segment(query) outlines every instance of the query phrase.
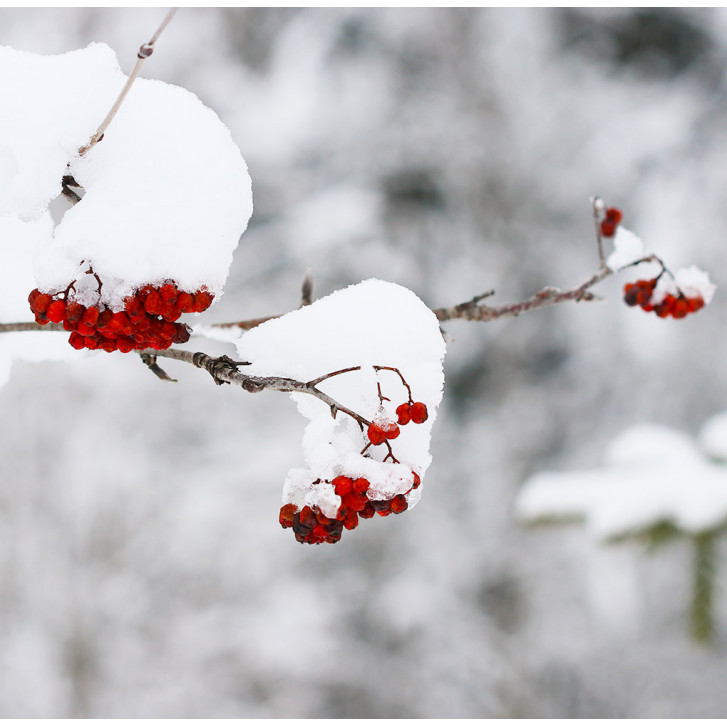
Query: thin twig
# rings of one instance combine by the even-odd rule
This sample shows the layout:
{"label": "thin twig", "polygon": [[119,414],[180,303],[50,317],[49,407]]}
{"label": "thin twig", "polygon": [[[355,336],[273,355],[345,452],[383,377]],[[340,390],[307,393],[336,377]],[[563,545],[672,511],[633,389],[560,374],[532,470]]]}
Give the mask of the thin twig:
{"label": "thin twig", "polygon": [[601,269],[606,267],[601,230],[601,217],[603,214],[605,207],[603,200],[600,197],[596,196],[591,199],[597,244],[599,263]]}
{"label": "thin twig", "polygon": [[461,304],[446,308],[432,309],[440,322],[458,319],[472,321],[480,321],[485,322],[502,318],[515,317],[525,312],[569,301],[591,301],[599,299],[589,289],[606,278],[612,275],[613,271],[605,266],[579,286],[565,291],[550,287],[543,289],[526,300],[517,303],[494,307],[482,305]]}
{"label": "thin twig", "polygon": [[206,370],[218,384],[230,384],[238,386],[250,393],[257,393],[266,389],[290,393],[301,393],[313,396],[327,405],[334,419],[339,411],[354,419],[362,429],[369,426],[371,422],[326,394],[309,382],[303,382],[284,377],[268,377],[252,376],[239,371],[237,366],[249,364],[246,362],[236,362],[225,356],[215,358],[203,353],[170,348],[165,350],[150,349],[140,352],[141,355],[159,356],[187,363]]}
{"label": "thin twig", "polygon": [[312,271],[308,268],[304,275],[301,285],[301,308],[310,305],[313,301],[313,286]]}
{"label": "thin twig", "polygon": [[65,330],[62,324],[49,323],[42,325],[35,322],[17,322],[13,323],[0,323],[0,333],[35,331],[33,332],[41,331],[64,332]]}
{"label": "thin twig", "polygon": [[100,125],[88,144],[83,147],[79,150],[79,154],[83,156],[97,143],[102,139],[106,130],[115,116],[130,90],[133,84],[140,72],[144,62],[153,53],[154,45],[163,31],[177,12],[178,8],[171,8],[157,30],[149,41],[140,46],[137,56],[137,61],[122,90],[106,117]]}

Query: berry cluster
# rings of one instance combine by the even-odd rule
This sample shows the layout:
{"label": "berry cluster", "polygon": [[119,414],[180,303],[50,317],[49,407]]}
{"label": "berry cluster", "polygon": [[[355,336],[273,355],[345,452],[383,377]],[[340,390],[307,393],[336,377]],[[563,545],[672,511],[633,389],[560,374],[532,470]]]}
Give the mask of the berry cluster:
{"label": "berry cluster", "polygon": [[422,423],[427,420],[428,416],[427,406],[421,402],[414,402],[410,401],[402,404],[395,410],[398,418],[398,423],[384,419],[378,419],[370,424],[367,431],[367,436],[371,444],[375,445],[379,445],[388,440],[394,439],[398,437],[400,433],[399,425],[405,425],[411,422],[418,424]]}
{"label": "berry cluster", "polygon": [[639,306],[646,312],[653,312],[658,316],[663,318],[671,316],[676,319],[680,319],[701,309],[704,305],[704,301],[701,296],[689,297],[680,291],[677,296],[669,293],[664,296],[660,302],[654,303],[653,294],[657,284],[657,278],[648,280],[639,280],[634,283],[627,283],[624,288],[624,300],[628,306]]}
{"label": "berry cluster", "polygon": [[409,490],[403,494],[398,494],[388,500],[372,500],[367,496],[371,483],[365,478],[353,478],[345,476],[337,476],[330,483],[342,501],[334,518],[327,517],[317,506],[311,507],[307,505],[300,510],[293,504],[289,503],[281,507],[279,521],[283,528],[292,528],[297,542],[309,544],[335,543],[340,540],[343,529],[354,530],[359,523],[359,518],[370,519],[376,514],[383,516],[404,512],[408,507],[407,494],[419,487],[421,480],[416,473],[412,472],[413,482]]}
{"label": "berry cluster", "polygon": [[190,330],[185,324],[176,322],[183,313],[202,312],[210,306],[214,296],[203,288],[192,294],[179,290],[174,282],[168,281],[158,286],[145,285],[124,300],[124,309],[114,311],[100,300],[100,280],[98,300],[95,305],[85,306],[75,299],[75,281],[64,291],[52,294],[33,289],[28,298],[31,310],[39,324],[62,323],[65,330],[70,331],[69,344],[77,349],[101,349],[108,352],[116,351],[127,352],[149,348],[160,350],[166,349],[175,343],[183,343],[189,340]]}
{"label": "berry cluster", "polygon": [[614,236],[615,232],[623,217],[621,210],[613,207],[610,207],[605,210],[604,217],[600,224],[600,228],[601,236],[610,238]]}

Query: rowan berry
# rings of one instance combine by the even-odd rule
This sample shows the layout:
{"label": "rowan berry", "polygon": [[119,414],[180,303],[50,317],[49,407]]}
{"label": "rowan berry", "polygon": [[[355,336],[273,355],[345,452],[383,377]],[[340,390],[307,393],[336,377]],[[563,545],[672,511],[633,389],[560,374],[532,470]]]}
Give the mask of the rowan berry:
{"label": "rowan berry", "polygon": [[392,512],[398,514],[405,511],[408,507],[408,503],[406,498],[403,494],[399,494],[394,497],[391,501],[390,507]]}
{"label": "rowan berry", "polygon": [[428,419],[428,412],[427,408],[425,404],[421,402],[416,402],[411,405],[410,410],[411,421],[417,424],[420,424],[424,422]]}
{"label": "rowan berry", "polygon": [[370,486],[370,482],[364,478],[357,478],[352,484],[352,489],[354,493],[361,495],[365,495],[368,490]]}
{"label": "rowan berry", "polygon": [[396,408],[396,412],[398,419],[398,425],[404,425],[408,424],[411,418],[410,413],[410,403],[405,403]]}
{"label": "rowan berry", "polygon": [[294,517],[297,511],[296,505],[289,503],[282,506],[280,510],[279,521],[283,528],[291,528],[293,525]]}
{"label": "rowan berry", "polygon": [[377,424],[372,422],[369,426],[367,431],[367,435],[370,442],[375,445],[379,445],[383,443],[387,438],[386,434],[382,428]]}
{"label": "rowan berry", "polygon": [[352,491],[353,481],[351,478],[343,476],[339,476],[330,481],[337,495],[343,497]]}
{"label": "rowan berry", "polygon": [[359,517],[366,519],[370,519],[374,516],[375,512],[371,502],[367,502],[367,503],[358,513]]}
{"label": "rowan berry", "polygon": [[47,319],[54,323],[61,323],[65,316],[65,303],[61,300],[54,300],[49,305],[47,311]]}

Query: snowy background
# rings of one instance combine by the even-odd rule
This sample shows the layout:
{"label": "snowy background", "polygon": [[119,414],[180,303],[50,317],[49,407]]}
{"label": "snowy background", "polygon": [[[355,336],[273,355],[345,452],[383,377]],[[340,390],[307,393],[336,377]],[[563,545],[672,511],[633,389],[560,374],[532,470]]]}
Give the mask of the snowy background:
{"label": "snowy background", "polygon": [[[717,638],[711,647],[694,646],[686,633],[691,551],[683,539],[652,552],[632,542],[601,549],[581,527],[526,529],[515,520],[514,503],[523,482],[540,471],[594,471],[612,439],[631,425],[650,422],[695,436],[707,419],[727,408],[727,342],[718,335],[727,304],[719,289],[711,305],[683,321],[662,320],[619,303],[624,276],[599,286],[607,303],[559,306],[503,322],[448,324],[445,395],[433,432],[433,460],[417,509],[394,518],[376,518],[332,546],[300,546],[277,522],[283,479],[299,461],[303,421],[285,394],[250,395],[212,384],[203,372],[168,364],[179,385],[161,383],[130,355],[97,356],[73,365],[17,363],[0,395],[0,717],[721,717],[726,712],[727,573],[717,571]],[[187,87],[219,114],[243,152],[253,180],[256,211],[237,251],[223,299],[204,316],[208,322],[257,317],[296,308],[301,276],[311,267],[318,297],[373,276],[409,287],[431,306],[451,305],[493,287],[502,304],[528,296],[545,285],[571,286],[587,279],[597,265],[589,198],[594,193],[625,210],[624,223],[675,267],[698,264],[724,287],[727,165],[727,13],[719,10],[348,10],[184,9],[164,33],[143,74]],[[60,53],[103,40],[115,50],[125,72],[162,17],[158,9],[34,10],[1,9],[0,44],[44,54]],[[215,342],[207,351],[232,353]]]}

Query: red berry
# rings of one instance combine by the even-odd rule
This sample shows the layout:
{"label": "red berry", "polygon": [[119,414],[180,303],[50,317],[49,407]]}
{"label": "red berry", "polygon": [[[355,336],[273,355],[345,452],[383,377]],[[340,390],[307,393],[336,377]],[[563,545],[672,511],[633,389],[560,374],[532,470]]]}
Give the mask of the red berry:
{"label": "red berry", "polygon": [[606,209],[605,213],[605,217],[613,222],[618,225],[621,221],[623,217],[622,211],[619,208],[611,207]]}
{"label": "red berry", "polygon": [[363,478],[358,478],[353,482],[352,487],[353,492],[360,495],[365,495],[369,488],[370,483],[367,479]]}
{"label": "red berry", "polygon": [[66,320],[70,322],[76,322],[82,319],[86,311],[86,307],[73,300],[67,303],[66,310]]}
{"label": "red berry", "polygon": [[398,419],[398,425],[404,425],[408,424],[411,418],[410,413],[410,406],[407,402],[397,407],[396,412]]}
{"label": "red berry", "polygon": [[375,423],[371,423],[368,428],[367,435],[370,442],[375,445],[379,445],[383,443],[386,439],[386,434],[382,428]]}
{"label": "red berry", "polygon": [[180,292],[177,298],[177,304],[179,308],[183,312],[188,312],[194,305],[194,297],[190,294],[186,292]]}
{"label": "red berry", "polygon": [[82,316],[82,321],[90,325],[95,327],[98,320],[99,312],[98,308],[91,306],[85,310]]}
{"label": "red berry", "polygon": [[96,324],[97,329],[100,330],[107,328],[111,323],[113,319],[113,315],[112,311],[108,309],[103,309],[99,314]]}
{"label": "red berry", "polygon": [[177,290],[175,285],[168,283],[161,286],[159,290],[160,295],[164,302],[169,303],[175,303],[177,299]]}
{"label": "red berry", "polygon": [[399,494],[394,497],[391,501],[391,511],[397,514],[405,511],[408,507],[408,503],[406,498],[403,494]]}
{"label": "red berry", "polygon": [[161,310],[163,302],[159,292],[154,289],[152,289],[145,298],[144,303],[144,308],[146,312],[152,315],[158,315]]}
{"label": "red berry", "polygon": [[672,314],[675,319],[680,319],[685,317],[689,314],[689,309],[687,301],[685,298],[680,297],[675,300],[673,307]]}
{"label": "red berry", "polygon": [[64,301],[60,300],[54,300],[49,305],[47,311],[47,318],[54,323],[59,323],[65,318],[65,309],[66,309]]}
{"label": "red berry", "polygon": [[194,298],[194,306],[191,310],[194,312],[204,312],[211,304],[214,296],[205,290],[200,290],[195,293]]}
{"label": "red berry", "polygon": [[300,513],[300,523],[306,527],[310,528],[314,528],[318,524],[317,519],[312,509],[308,506],[304,506]]}
{"label": "red berry", "polygon": [[364,508],[368,501],[365,495],[361,495],[354,492],[351,492],[342,498],[343,504],[347,510],[357,512],[361,511]]}
{"label": "red berry", "polygon": [[375,511],[371,503],[372,502],[367,502],[365,506],[358,512],[359,517],[366,519],[369,519],[373,517],[375,513]]}
{"label": "red berry", "polygon": [[52,297],[50,295],[41,293],[38,289],[34,289],[28,296],[28,301],[32,312],[44,314],[47,311],[48,307],[52,301]]}
{"label": "red berry", "polygon": [[280,510],[279,521],[283,528],[289,528],[293,526],[294,516],[297,511],[297,509],[294,504],[290,503],[289,504],[283,505]]}
{"label": "red berry", "polygon": [[80,334],[76,332],[72,332],[69,338],[69,342],[72,347],[79,350],[85,347],[84,337]]}
{"label": "red berry", "polygon": [[421,402],[416,402],[411,405],[410,410],[411,421],[417,424],[420,424],[424,422],[428,419],[428,412],[427,408],[425,404]]}
{"label": "red berry", "polygon": [[412,488],[415,489],[419,487],[421,483],[421,481],[420,477],[417,473],[412,471],[413,479],[413,484]]}
{"label": "red berry", "polygon": [[613,220],[607,218],[602,221],[600,227],[602,237],[612,237],[615,233],[617,225]]}
{"label": "red berry", "polygon": [[347,530],[351,530],[356,528],[358,524],[358,520],[359,516],[355,511],[348,511],[342,520],[343,525]]}
{"label": "red berry", "polygon": [[343,497],[352,491],[353,481],[351,478],[343,476],[339,476],[330,481],[337,495]]}

